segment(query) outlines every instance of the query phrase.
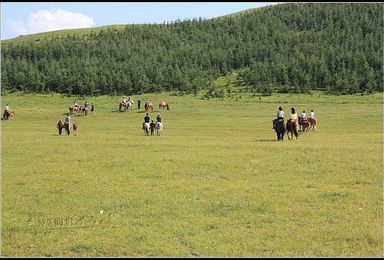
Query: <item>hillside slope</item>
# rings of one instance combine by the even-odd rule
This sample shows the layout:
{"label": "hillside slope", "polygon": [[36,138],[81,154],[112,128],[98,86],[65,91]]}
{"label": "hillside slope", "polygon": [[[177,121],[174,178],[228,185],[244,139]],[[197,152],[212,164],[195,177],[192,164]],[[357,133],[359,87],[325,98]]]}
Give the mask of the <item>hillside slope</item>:
{"label": "hillside slope", "polygon": [[254,92],[307,92],[313,89],[319,89],[338,94],[349,93],[382,91],[383,49],[382,43],[383,11],[383,4],[285,4],[248,10],[244,12],[208,20],[196,19],[153,25],[133,25],[59,31],[22,37],[2,42],[1,82],[3,91],[50,92],[93,95],[116,93],[135,94],[164,91],[179,91],[189,93],[210,88],[213,81],[219,77],[235,71],[240,71],[237,84],[246,85],[248,89]]}

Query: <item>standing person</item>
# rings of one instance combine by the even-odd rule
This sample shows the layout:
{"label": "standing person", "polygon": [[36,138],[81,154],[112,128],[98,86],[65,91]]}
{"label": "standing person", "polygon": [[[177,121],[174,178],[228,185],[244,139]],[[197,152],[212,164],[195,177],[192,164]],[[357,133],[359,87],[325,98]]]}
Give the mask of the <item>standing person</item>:
{"label": "standing person", "polygon": [[141,100],[138,100],[138,109],[140,109]]}
{"label": "standing person", "polygon": [[150,123],[150,118],[147,112],[146,115],[144,118],[143,128],[144,130],[144,123]]}
{"label": "standing person", "polygon": [[[69,129],[72,129],[71,128],[71,121],[72,117],[71,119],[70,114],[67,114],[66,118],[65,119],[65,124],[68,124],[68,128]],[[68,136],[70,132],[69,131],[69,130],[68,131]]]}
{"label": "standing person", "polygon": [[95,107],[93,101],[91,104],[91,113],[94,114]]}
{"label": "standing person", "polygon": [[151,136],[155,134],[154,133],[155,124],[153,120],[151,120],[150,127],[151,132]]}

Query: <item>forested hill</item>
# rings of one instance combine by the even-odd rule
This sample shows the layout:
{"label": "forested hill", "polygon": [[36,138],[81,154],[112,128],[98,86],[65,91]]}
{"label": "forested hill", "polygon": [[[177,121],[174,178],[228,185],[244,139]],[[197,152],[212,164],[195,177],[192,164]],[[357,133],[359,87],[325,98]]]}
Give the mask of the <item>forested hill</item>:
{"label": "forested hill", "polygon": [[158,24],[103,27],[99,30],[82,30],[81,34],[74,31],[53,32],[29,36],[25,36],[1,42],[1,82],[3,91],[52,92],[93,95],[100,94],[136,94],[163,91],[178,91],[186,93],[195,93],[200,90],[212,87],[211,83],[220,76],[227,75],[236,70],[238,77],[237,86],[246,85],[249,90],[262,93],[281,92],[307,92],[313,89],[319,89],[338,94],[383,91],[383,5],[378,3],[317,3],[299,4],[289,3],[248,10],[244,12],[213,19],[197,19]]}

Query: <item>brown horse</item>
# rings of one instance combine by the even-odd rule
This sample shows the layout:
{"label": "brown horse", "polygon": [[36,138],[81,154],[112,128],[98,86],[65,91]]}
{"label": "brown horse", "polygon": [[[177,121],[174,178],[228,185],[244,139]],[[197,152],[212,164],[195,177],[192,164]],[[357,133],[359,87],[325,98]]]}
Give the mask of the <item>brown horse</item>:
{"label": "brown horse", "polygon": [[276,120],[277,119],[273,120],[272,119],[273,124],[273,128],[276,132],[278,141],[281,140],[283,141],[286,130],[284,119]]}
{"label": "brown horse", "polygon": [[70,133],[70,127],[69,123],[65,122],[67,123],[64,123],[60,120],[59,120],[56,127],[57,127],[58,131],[59,131],[59,135],[63,134],[62,133],[62,129],[65,129],[67,133],[68,136]]}
{"label": "brown horse", "polygon": [[83,114],[83,115],[87,116],[89,109],[85,107],[84,106],[81,110]]}
{"label": "brown horse", "polygon": [[73,126],[73,130],[75,137],[78,133],[78,127],[77,123],[74,123]]}
{"label": "brown horse", "polygon": [[316,119],[313,119],[309,117],[308,116],[307,120],[309,123],[309,129],[311,130],[315,130],[317,123]]}
{"label": "brown horse", "polygon": [[[286,127],[287,131],[287,135],[289,140],[293,139],[293,135],[295,135],[296,139],[298,139],[299,133],[298,135],[297,126],[297,122],[290,121],[292,120],[290,118],[287,122]],[[289,134],[291,134],[291,138],[290,139]]]}
{"label": "brown horse", "polygon": [[146,101],[145,104],[145,111],[148,112],[149,110],[153,111],[153,106],[152,102],[148,101]]}
{"label": "brown horse", "polygon": [[299,118],[298,124],[299,122],[299,128],[300,128],[299,130],[303,132],[308,132],[310,125],[309,121],[306,119]]}
{"label": "brown horse", "polygon": [[169,104],[163,101],[161,101],[159,105],[159,109],[162,108],[164,110],[166,107],[168,111],[169,109],[170,111],[170,107]]}
{"label": "brown horse", "polygon": [[15,117],[15,113],[14,111],[10,112],[9,110],[4,110],[4,113],[2,119],[5,120],[10,120],[14,115]]}

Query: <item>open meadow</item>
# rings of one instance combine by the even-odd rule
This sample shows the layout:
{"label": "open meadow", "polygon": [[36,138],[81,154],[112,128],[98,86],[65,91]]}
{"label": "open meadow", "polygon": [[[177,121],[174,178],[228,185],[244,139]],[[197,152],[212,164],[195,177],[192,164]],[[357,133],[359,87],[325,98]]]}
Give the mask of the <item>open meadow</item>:
{"label": "open meadow", "polygon": [[[141,110],[135,102],[133,111],[117,112],[122,96],[70,97],[56,94],[39,95],[14,93],[2,96],[2,109],[6,102],[17,115],[10,120],[1,120],[2,148],[1,152],[2,210],[1,252],[2,256],[383,256],[383,94],[366,95],[330,96],[315,91],[313,95],[278,94],[260,98],[245,94],[237,100],[231,98],[202,100],[199,95],[176,96],[169,93],[133,95],[134,101],[141,100]],[[293,105],[299,113],[313,109],[319,126],[314,132],[301,133],[299,140],[276,141],[276,135],[271,126],[279,106],[283,106],[287,118]],[[77,136],[58,135],[56,124],[59,119],[64,120],[69,106],[75,101],[82,105],[86,99],[95,103],[96,114],[85,116],[72,116],[79,127]],[[143,106],[146,99],[153,101],[155,108],[150,117],[155,120],[160,100],[170,102],[171,110],[159,110],[165,121],[161,136],[145,136],[141,127],[145,114]]]}

